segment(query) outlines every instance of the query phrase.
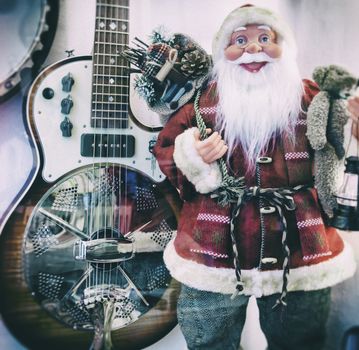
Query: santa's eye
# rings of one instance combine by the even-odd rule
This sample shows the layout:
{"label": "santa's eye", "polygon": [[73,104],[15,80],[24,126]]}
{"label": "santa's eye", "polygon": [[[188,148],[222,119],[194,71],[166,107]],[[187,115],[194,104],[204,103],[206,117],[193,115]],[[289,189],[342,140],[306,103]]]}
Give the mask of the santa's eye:
{"label": "santa's eye", "polygon": [[267,34],[261,34],[259,37],[258,42],[259,40],[259,43],[263,44],[267,44],[271,43],[271,37]]}
{"label": "santa's eye", "polygon": [[235,43],[240,46],[242,46],[246,44],[247,42],[247,38],[244,36],[239,36],[235,39]]}

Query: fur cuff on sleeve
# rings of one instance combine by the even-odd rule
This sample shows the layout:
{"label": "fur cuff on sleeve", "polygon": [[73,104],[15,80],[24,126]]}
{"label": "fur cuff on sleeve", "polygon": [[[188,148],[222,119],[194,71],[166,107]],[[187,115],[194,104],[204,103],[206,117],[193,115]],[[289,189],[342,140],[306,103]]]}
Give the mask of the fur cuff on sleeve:
{"label": "fur cuff on sleeve", "polygon": [[194,144],[194,131],[198,128],[191,128],[176,137],[173,157],[177,166],[187,178],[195,187],[198,192],[203,194],[211,192],[220,186],[222,178],[219,166],[216,161],[210,164],[205,163],[196,151]]}

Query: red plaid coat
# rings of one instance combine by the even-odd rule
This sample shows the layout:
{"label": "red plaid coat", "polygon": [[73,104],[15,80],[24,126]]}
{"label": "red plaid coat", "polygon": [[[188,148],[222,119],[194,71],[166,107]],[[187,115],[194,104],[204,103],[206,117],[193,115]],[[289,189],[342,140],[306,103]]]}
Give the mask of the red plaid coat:
{"label": "red plaid coat", "polygon": [[[230,208],[223,208],[211,199],[208,192],[216,186],[218,179],[211,176],[217,171],[202,163],[191,144],[193,137],[191,130],[196,124],[193,104],[188,104],[172,117],[161,132],[154,150],[161,169],[179,191],[184,203],[178,226],[177,236],[168,246],[164,255],[166,264],[173,276],[183,283],[198,289],[227,293],[231,293],[235,282],[232,247],[229,232]],[[230,160],[231,175],[238,177],[245,176],[246,186],[258,186],[265,188],[293,187],[299,185],[308,185],[309,189],[299,191],[294,196],[296,211],[284,211],[288,226],[288,243],[290,251],[290,273],[288,290],[310,290],[328,287],[349,277],[354,273],[355,265],[350,247],[345,244],[335,229],[326,225],[316,191],[313,187],[313,152],[306,137],[306,113],[299,115],[295,131],[296,141],[295,145],[285,136],[272,139],[268,152],[258,159],[256,175],[246,172],[246,158],[240,147],[236,148]],[[246,294],[267,295],[280,291],[283,259],[282,248],[282,227],[278,212],[264,200],[253,199],[245,204],[236,222],[236,241]],[[211,84],[200,99],[200,111],[208,128],[214,128],[216,108],[215,87]],[[304,79],[303,107],[305,111],[318,90],[316,84]]]}

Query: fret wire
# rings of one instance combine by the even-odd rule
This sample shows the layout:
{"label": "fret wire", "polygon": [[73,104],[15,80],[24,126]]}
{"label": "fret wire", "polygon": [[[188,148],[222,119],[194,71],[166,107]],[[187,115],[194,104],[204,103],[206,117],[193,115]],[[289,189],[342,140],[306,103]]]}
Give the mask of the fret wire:
{"label": "fret wire", "polygon": [[[99,99],[100,95],[102,95],[107,98],[107,97],[111,96],[116,97],[117,95],[119,99],[120,97],[120,101],[123,101],[129,97],[131,95],[126,91],[122,92],[124,93],[116,94],[106,93],[96,92],[92,93],[92,97],[95,98]],[[107,101],[107,103],[111,103],[111,101]],[[96,101],[99,102],[101,101]],[[116,101],[118,101],[117,99]]]}
{"label": "fret wire", "polygon": [[103,44],[107,45],[122,46],[127,46],[127,44],[115,43],[111,43],[99,41],[95,41],[95,44],[100,44],[105,45]]}
{"label": "fret wire", "polygon": [[97,86],[108,87],[114,87],[129,88],[128,85],[114,84],[104,84],[94,83],[93,85]]}
{"label": "fret wire", "polygon": [[96,16],[96,19],[100,19],[104,20],[120,22],[129,22],[129,20],[125,19],[119,19],[106,17],[100,16]]}
{"label": "fret wire", "polygon": [[[127,112],[127,110],[117,111],[119,110],[107,110],[109,109],[105,110],[101,109],[101,110],[96,109],[92,109],[92,112],[112,112],[121,113],[125,111]],[[95,118],[101,118],[99,117],[92,117]]]}
{"label": "fret wire", "polygon": [[[119,54],[113,53],[115,54],[107,53],[94,53],[94,56],[112,56],[112,57],[117,55]],[[117,58],[121,58],[124,62],[125,60],[125,59],[121,57],[117,57]]]}
{"label": "fret wire", "polygon": [[[106,115],[106,120],[116,120],[114,121],[121,120],[127,120],[128,111],[126,110],[121,111],[121,113],[122,116],[118,116],[114,117]],[[100,120],[102,119],[102,115],[100,116],[96,116],[94,115],[90,117],[92,118],[90,119],[95,120]],[[126,116],[123,116],[124,115]]]}
{"label": "fret wire", "polygon": [[129,67],[129,66],[109,64],[107,63],[95,63],[92,65],[99,67],[106,67],[115,69],[118,68],[128,69]]}
{"label": "fret wire", "polygon": [[[116,120],[114,121],[121,120],[127,120],[127,118],[125,117],[120,117],[116,118],[106,117],[106,120]],[[97,117],[93,116],[92,119],[101,120],[102,117]]]}
{"label": "fret wire", "polygon": [[119,5],[111,4],[97,3],[97,6],[111,7],[120,8],[129,9],[129,6]]}
{"label": "fret wire", "polygon": [[[111,106],[114,105],[112,106],[119,105],[124,105],[128,103],[125,101],[120,101],[122,102],[116,101],[92,101],[92,103],[96,103],[98,105],[107,105]],[[126,97],[129,97],[129,95],[126,95]]]}
{"label": "fret wire", "polygon": [[127,96],[128,98],[129,94],[125,94],[111,93],[110,93],[94,92],[93,95],[97,95],[112,96]]}
{"label": "fret wire", "polygon": [[[126,117],[106,117],[107,120],[116,120],[127,119]],[[100,117],[93,116],[92,119],[98,119],[98,120],[102,118]],[[121,111],[121,113],[126,113],[127,115],[128,111]]]}
{"label": "fret wire", "polygon": [[99,76],[107,78],[114,78],[129,79],[129,76],[127,75],[120,75],[112,74],[109,72],[105,73],[97,73],[93,75],[98,76]]}
{"label": "fret wire", "polygon": [[104,74],[100,74],[96,73],[92,75],[96,76],[100,76],[106,78],[111,78],[118,77],[125,78],[129,79],[129,76],[127,75],[123,76],[125,75],[112,75],[114,74],[104,76]]}
{"label": "fret wire", "polygon": [[128,32],[120,31],[109,30],[101,29],[96,28],[95,31],[96,33],[100,32],[109,33],[116,34],[127,35],[128,37],[129,33]]}
{"label": "fret wire", "polygon": [[[95,66],[114,68],[118,67],[118,65],[115,65],[103,63],[94,63],[94,67]],[[121,67],[128,68],[128,66],[127,66],[123,66]],[[99,56],[101,55],[100,53]]]}

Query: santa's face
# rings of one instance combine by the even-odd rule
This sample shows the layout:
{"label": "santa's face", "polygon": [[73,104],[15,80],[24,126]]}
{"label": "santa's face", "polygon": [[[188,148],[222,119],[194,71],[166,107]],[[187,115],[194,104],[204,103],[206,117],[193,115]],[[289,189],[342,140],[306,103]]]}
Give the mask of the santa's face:
{"label": "santa's face", "polygon": [[255,24],[237,28],[233,33],[230,39],[230,43],[224,51],[223,56],[216,61],[213,68],[213,75],[217,85],[217,91],[219,99],[216,119],[217,123],[216,127],[223,135],[228,148],[227,156],[230,157],[236,146],[240,144],[246,156],[249,171],[255,171],[256,158],[265,154],[272,138],[284,133],[292,135],[301,107],[303,88],[301,79],[295,56],[295,51],[283,40],[278,43],[276,33],[267,26]]}
{"label": "santa's face", "polygon": [[[265,25],[255,24],[251,24],[236,29],[231,36],[229,46],[225,49],[224,54],[226,59],[234,63],[238,62],[241,67],[252,73],[257,73],[270,61],[275,60],[280,58],[282,54],[282,48],[277,42],[277,37],[275,32],[269,27]],[[263,53],[266,55],[254,55],[252,60],[249,55],[258,54]]]}

